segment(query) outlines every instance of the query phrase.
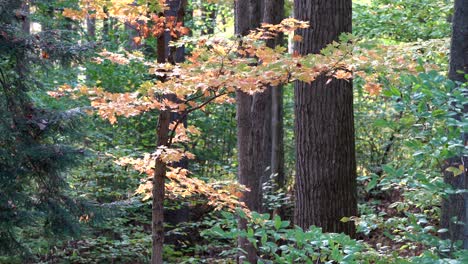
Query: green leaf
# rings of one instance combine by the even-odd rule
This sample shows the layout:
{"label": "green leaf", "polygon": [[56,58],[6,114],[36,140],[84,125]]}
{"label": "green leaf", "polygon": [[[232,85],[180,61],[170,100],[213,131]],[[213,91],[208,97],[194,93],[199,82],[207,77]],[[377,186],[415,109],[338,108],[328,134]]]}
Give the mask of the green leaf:
{"label": "green leaf", "polygon": [[342,217],[340,220],[341,222],[346,223],[350,221],[351,219],[348,217]]}
{"label": "green leaf", "polygon": [[365,188],[366,192],[369,192],[371,190],[377,185],[379,178],[377,175],[374,175],[371,180],[366,186]]}
{"label": "green leaf", "polygon": [[274,226],[276,230],[280,229],[282,224],[281,218],[277,215],[275,215],[274,220]]}
{"label": "green leaf", "polygon": [[458,169],[457,167],[450,167],[446,169],[446,171],[451,172],[452,172],[455,177],[460,175],[462,174],[464,170],[464,166],[463,165],[459,165]]}

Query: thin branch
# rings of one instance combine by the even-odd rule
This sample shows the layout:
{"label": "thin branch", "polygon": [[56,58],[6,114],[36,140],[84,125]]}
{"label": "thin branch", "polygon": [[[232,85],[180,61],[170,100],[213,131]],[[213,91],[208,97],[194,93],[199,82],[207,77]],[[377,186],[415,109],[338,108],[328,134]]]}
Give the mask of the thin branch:
{"label": "thin branch", "polygon": [[170,131],[171,135],[168,143],[168,147],[171,147],[173,140],[175,136],[177,127],[185,120],[189,113],[190,113],[201,108],[202,108],[217,98],[218,98],[221,96],[226,94],[226,92],[222,92],[222,93],[215,95],[206,101],[199,105],[184,112],[184,113],[176,122],[173,129]]}

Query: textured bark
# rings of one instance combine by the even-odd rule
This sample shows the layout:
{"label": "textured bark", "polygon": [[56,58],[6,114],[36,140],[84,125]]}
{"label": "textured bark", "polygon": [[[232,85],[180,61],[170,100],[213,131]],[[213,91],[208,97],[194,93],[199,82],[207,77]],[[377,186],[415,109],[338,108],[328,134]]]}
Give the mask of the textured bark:
{"label": "textured bark", "polygon": [[[164,227],[164,212],[163,208],[165,191],[165,181],[167,165],[159,159],[156,159],[155,172],[153,178],[152,203],[152,253],[151,264],[162,264],[163,262]],[[169,111],[160,111],[157,132],[158,139],[157,146],[166,146],[168,143],[169,135],[170,113]]]}
{"label": "textured bark", "polygon": [[[251,211],[261,211],[261,184],[264,167],[264,156],[256,157],[254,153],[262,153],[263,139],[263,128],[266,123],[256,110],[266,108],[266,103],[261,96],[255,98],[238,90],[236,94],[237,117],[238,159],[238,175],[239,183],[244,185],[250,189],[250,192],[245,192],[241,199]],[[235,35],[246,35],[251,30],[259,26],[261,19],[259,15],[260,6],[260,1],[248,0],[239,0],[235,2]],[[239,247],[246,251],[246,254],[240,254],[238,260],[240,264],[246,261],[253,263],[257,263],[257,258],[256,251],[252,244],[243,238],[239,238]],[[239,229],[246,229],[246,221],[243,219],[239,219]],[[253,120],[259,121],[253,127]]]}
{"label": "textured bark", "polygon": [[[151,264],[162,264],[163,262],[164,226],[164,205],[165,185],[165,181],[167,166],[168,165],[158,159],[155,160],[155,172],[153,178],[152,201],[152,247]],[[156,133],[157,133],[157,147],[162,146],[167,146],[169,138],[170,112],[168,111],[160,111]],[[164,36],[160,36],[157,40],[157,57],[158,63],[164,63],[166,60],[166,50],[167,48]]]}
{"label": "textured bark", "polygon": [[[352,83],[342,80],[332,80],[327,84],[329,78],[322,76],[310,84],[295,82],[295,109],[296,157],[295,224],[305,229],[313,225],[322,227],[324,232],[343,232],[352,236],[356,233],[354,223],[344,223],[339,220],[345,216],[352,216],[357,214],[356,187],[356,170],[354,132]],[[294,0],[294,11],[296,19],[310,21],[311,28],[297,32],[304,39],[294,47],[299,54],[317,53],[329,43],[337,39],[342,32],[351,32],[351,0]]]}
{"label": "textured bark", "polygon": [[449,78],[456,81],[465,82],[466,80],[463,74],[468,74],[468,0],[455,0],[454,9],[454,13],[452,23],[452,33],[450,53]]}
{"label": "textured bark", "polygon": [[[462,82],[467,82],[463,74],[468,74],[468,0],[455,0],[454,9],[450,55],[449,78],[455,81]],[[463,249],[468,249],[468,193],[462,194],[452,194],[442,201],[442,207],[441,226],[448,229],[450,232],[443,233],[442,237],[454,241],[463,240]],[[444,181],[450,185],[455,189],[468,189],[468,177],[467,173],[468,157],[462,154],[461,156],[453,158],[447,161],[447,167],[457,167],[464,165],[464,172],[460,175],[454,177],[451,172],[444,171]],[[463,132],[462,137],[465,143],[465,147],[468,143],[468,134]],[[465,105],[464,113],[466,114],[468,109]],[[456,116],[460,120],[461,116]],[[456,218],[456,222],[451,220]]]}
{"label": "textured bark", "polygon": [[[285,182],[284,167],[284,153],[283,130],[283,91],[281,86],[276,87],[269,87],[271,95],[271,138],[270,172],[270,174],[276,175],[276,182],[279,188],[283,187]],[[264,7],[263,23],[276,24],[280,23],[283,18],[284,20],[284,0],[265,0]],[[282,34],[275,39],[269,40],[268,39],[267,44],[271,49],[278,45],[282,44]]]}

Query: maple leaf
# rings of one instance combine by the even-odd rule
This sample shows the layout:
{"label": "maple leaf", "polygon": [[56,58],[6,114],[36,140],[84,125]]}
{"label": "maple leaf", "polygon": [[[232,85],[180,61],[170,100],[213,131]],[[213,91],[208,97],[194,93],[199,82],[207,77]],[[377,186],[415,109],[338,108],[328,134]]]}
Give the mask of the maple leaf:
{"label": "maple leaf", "polygon": [[336,78],[339,79],[343,79],[348,80],[352,78],[352,73],[349,71],[342,70],[338,70],[332,75]]}
{"label": "maple leaf", "polygon": [[364,89],[369,92],[370,95],[375,95],[375,96],[379,95],[382,89],[382,88],[381,84],[371,82],[367,82],[364,86]]}

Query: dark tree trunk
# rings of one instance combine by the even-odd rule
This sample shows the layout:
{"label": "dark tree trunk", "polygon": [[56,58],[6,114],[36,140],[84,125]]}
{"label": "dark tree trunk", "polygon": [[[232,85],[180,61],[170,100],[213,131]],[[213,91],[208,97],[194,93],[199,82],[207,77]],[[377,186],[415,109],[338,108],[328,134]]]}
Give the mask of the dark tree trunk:
{"label": "dark tree trunk", "polygon": [[[354,237],[355,229],[353,222],[344,223],[339,220],[343,217],[357,215],[356,169],[354,132],[352,83],[344,80],[332,80],[328,83],[327,77],[321,76],[311,84],[300,82],[295,82],[295,111],[296,157],[295,224],[305,229],[313,225],[322,227],[324,232],[343,232]],[[296,32],[304,38],[302,42],[297,43],[295,50],[300,54],[317,53],[328,44],[337,39],[342,32],[351,32],[351,0],[294,0],[294,12],[296,19],[310,21],[311,28]]]}
{"label": "dark tree trunk", "polygon": [[[271,122],[271,141],[270,170],[270,174],[275,175],[275,177],[278,188],[283,188],[285,183],[284,166],[284,154],[283,131],[283,91],[281,86],[269,87],[271,100],[271,121],[266,119],[267,122]],[[271,24],[279,24],[284,18],[284,0],[265,0],[263,22]],[[279,35],[276,39],[268,40],[267,45],[271,48],[273,48],[277,45],[281,45],[283,36]],[[281,212],[278,212],[280,216],[284,217]]]}
{"label": "dark tree trunk", "polygon": [[109,40],[109,36],[110,20],[108,11],[106,7],[105,8],[104,6],[103,11],[107,16],[107,17],[103,19],[102,36],[102,40],[106,41]]}
{"label": "dark tree trunk", "polygon": [[[452,35],[450,53],[449,78],[455,81],[462,82],[466,82],[464,74],[468,74],[468,0],[455,0],[453,21],[452,28]],[[463,240],[463,248],[468,249],[468,193],[461,194],[452,194],[442,201],[442,209],[441,226],[450,230],[441,236],[446,239],[450,239],[454,242],[459,240]],[[467,173],[468,157],[462,154],[460,157],[455,157],[447,161],[448,167],[464,165],[464,170],[461,175],[455,176],[450,172],[444,172],[444,181],[449,184],[455,189],[468,189],[468,178]],[[463,132],[462,137],[466,146],[468,143],[468,134]],[[464,113],[467,113],[467,106],[465,105]],[[456,224],[457,221],[465,224]],[[456,117],[460,119],[460,115]],[[456,218],[456,221],[451,220]]]}
{"label": "dark tree trunk", "polygon": [[[261,184],[264,167],[264,156],[255,157],[254,153],[262,153],[264,127],[265,121],[254,111],[265,108],[267,103],[261,95],[255,97],[237,90],[236,95],[237,117],[238,159],[238,175],[239,183],[244,185],[251,190],[245,193],[240,200],[245,203],[248,208],[253,211],[262,211],[261,190]],[[235,2],[235,34],[243,36],[248,34],[249,31],[259,26],[262,18],[260,15],[260,1],[248,0],[239,0]],[[252,263],[257,263],[257,258],[256,251],[252,244],[243,238],[239,238],[239,247],[246,251],[246,254],[239,254],[239,263],[246,261]],[[239,229],[246,229],[246,221],[243,219],[239,219]],[[253,127],[253,120],[260,121]]]}
{"label": "dark tree trunk", "polygon": [[[155,171],[153,179],[152,202],[152,253],[151,264],[162,264],[163,262],[164,227],[164,212],[163,207],[165,192],[165,185],[166,169],[167,167],[165,163],[159,159],[156,159]],[[169,111],[161,111],[159,118],[157,130],[158,139],[157,146],[166,146],[168,143],[169,133],[170,115]]]}
{"label": "dark tree trunk", "polygon": [[452,22],[452,33],[450,53],[449,78],[455,81],[466,82],[465,76],[463,75],[468,74],[468,0],[455,0],[454,9],[454,14]]}
{"label": "dark tree trunk", "polygon": [[[164,225],[164,208],[165,182],[167,164],[156,158],[155,171],[153,179],[152,200],[152,251],[151,264],[163,264]],[[170,112],[166,110],[164,111],[160,111],[159,116],[157,130],[157,147],[162,146],[167,146],[169,138]],[[166,60],[166,44],[164,34],[157,39],[157,57],[158,63],[164,63]]]}
{"label": "dark tree trunk", "polygon": [[[155,172],[153,179],[152,202],[152,255],[151,264],[163,264],[164,229],[164,201],[165,183],[167,164],[158,159],[156,159]],[[169,43],[167,34],[162,34],[157,40],[157,57],[158,63],[164,63],[173,58],[173,63],[183,61],[184,55],[184,49],[178,50],[173,50],[173,56],[169,51],[168,43]],[[180,118],[180,116],[176,117],[168,110],[160,111],[157,132],[158,139],[157,146],[168,146],[169,142],[170,123],[176,118]],[[186,0],[174,0],[169,2],[169,9],[165,11],[165,17],[176,16],[178,21],[183,21],[185,7],[187,2]],[[174,95],[166,95],[164,98],[173,99]]]}
{"label": "dark tree trunk", "polygon": [[87,34],[89,39],[91,40],[95,40],[96,21],[96,19],[88,16],[89,17],[86,18]]}
{"label": "dark tree trunk", "polygon": [[22,29],[25,35],[29,35],[30,33],[30,5],[29,1],[24,1],[21,8],[22,25]]}

